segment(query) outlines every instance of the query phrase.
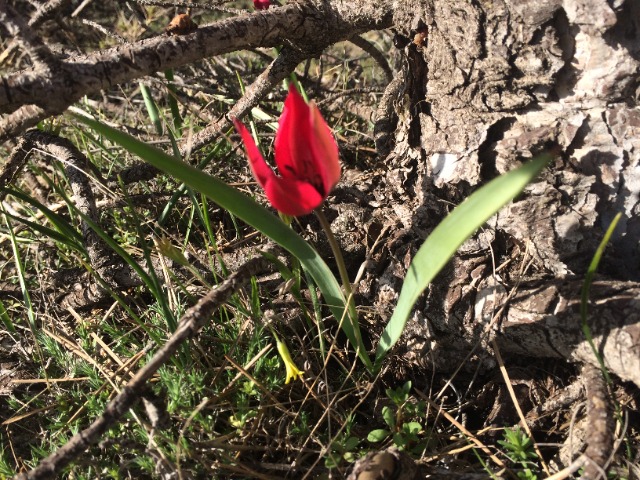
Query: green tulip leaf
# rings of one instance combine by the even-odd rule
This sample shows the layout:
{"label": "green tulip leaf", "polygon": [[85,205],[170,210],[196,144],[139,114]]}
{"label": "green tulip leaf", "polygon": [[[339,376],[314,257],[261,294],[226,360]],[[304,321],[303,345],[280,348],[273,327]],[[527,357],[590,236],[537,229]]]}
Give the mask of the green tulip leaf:
{"label": "green tulip leaf", "polygon": [[410,265],[401,290],[396,308],[383,333],[376,351],[376,369],[379,369],[387,353],[399,339],[416,301],[429,284],[452,257],[460,246],[469,238],[493,215],[522,191],[538,174],[547,164],[551,158],[549,154],[544,154],[514,170],[494,179],[476,191],[450,213],[433,231],[419,249]]}
{"label": "green tulip leaf", "polygon": [[326,303],[340,324],[347,337],[368,369],[372,371],[373,365],[362,342],[358,323],[346,311],[346,300],[335,277],[317,251],[275,215],[249,197],[218,179],[131,136],[84,115],[72,113],[74,118],[92,128],[103,136],[141,158],[146,162],[170,175],[195,190],[205,195],[220,206],[256,229],[294,255],[311,275],[324,297]]}

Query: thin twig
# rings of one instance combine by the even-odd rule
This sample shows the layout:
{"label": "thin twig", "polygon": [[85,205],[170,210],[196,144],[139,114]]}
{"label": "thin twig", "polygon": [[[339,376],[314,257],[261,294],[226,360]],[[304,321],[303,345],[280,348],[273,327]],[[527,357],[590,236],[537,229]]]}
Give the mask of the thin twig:
{"label": "thin twig", "polygon": [[397,114],[395,108],[397,103],[401,97],[402,91],[406,86],[405,79],[406,73],[402,71],[397,73],[394,79],[388,84],[383,95],[379,101],[374,128],[374,136],[376,149],[380,157],[384,158],[388,156],[392,149],[393,143],[393,135],[397,122]]}
{"label": "thin twig", "polygon": [[127,40],[123,37],[119,35],[115,32],[110,30],[103,26],[98,23],[88,19],[82,19],[82,23],[91,27],[97,30],[106,36],[106,37],[113,38],[121,44],[126,44]]}
{"label": "thin twig", "polygon": [[58,64],[58,60],[48,47],[18,15],[14,11],[4,0],[0,0],[0,21],[14,40],[29,56],[32,62],[41,69],[46,69],[51,72],[54,72]]}
{"label": "thin twig", "polygon": [[[9,115],[0,121],[0,142],[51,115],[61,113],[82,96],[166,69],[182,66],[209,57],[256,46],[271,47],[290,45],[302,59],[321,51],[329,45],[365,31],[387,28],[392,24],[391,7],[384,2],[370,5],[365,16],[361,10],[349,8],[347,4],[339,4],[335,9],[320,12],[316,2],[294,2],[266,12],[249,13],[201,27],[191,34],[180,36],[163,35],[92,53],[66,58],[54,72],[36,68],[11,73],[3,77],[3,86],[0,90],[0,112]],[[27,106],[40,105],[39,109],[28,109],[15,116],[16,111]],[[308,53],[299,52],[299,45],[304,45]],[[273,67],[281,65],[277,60]]]}
{"label": "thin twig", "polygon": [[102,415],[95,420],[90,426],[75,435],[62,447],[45,459],[31,471],[15,476],[14,480],[41,480],[53,478],[59,474],[63,468],[70,464],[90,446],[96,444],[104,433],[121,419],[138,400],[148,380],[175,354],[182,344],[194,336],[209,320],[214,311],[219,308],[251,277],[268,266],[267,262],[262,256],[248,261],[188,310],[181,319],[176,330],[170,338],[122,389],[106,407]]}
{"label": "thin twig", "polygon": [[384,72],[386,79],[389,84],[393,79],[394,75],[392,70],[388,63],[387,59],[381,51],[377,49],[375,45],[367,40],[360,36],[353,36],[349,41],[370,55],[378,64]]}
{"label": "thin twig", "polygon": [[[231,127],[231,119],[244,117],[263,98],[285,78],[289,76],[300,62],[307,57],[299,51],[283,48],[277,58],[257,78],[245,91],[244,95],[240,98],[227,114],[208,126],[192,137],[188,138],[180,147],[180,152],[183,158],[188,158],[192,152],[198,150],[211,143],[227,129]],[[156,176],[159,172],[156,168],[145,162],[141,162],[119,173],[116,177],[125,185],[133,182],[150,180]]]}
{"label": "thin twig", "polygon": [[207,4],[177,0],[173,1],[149,0],[132,0],[139,5],[158,6],[169,8],[195,9],[199,9],[209,11],[218,11],[235,14],[246,13],[244,10],[230,8],[213,4]]}
{"label": "thin twig", "polygon": [[511,382],[499,348],[496,341],[492,339],[492,346],[502,375],[507,389],[520,419],[522,427],[533,443],[533,447],[546,474],[548,477],[550,475],[550,471],[544,459],[538,445],[528,424],[519,403]]}
{"label": "thin twig", "polygon": [[[52,17],[61,9],[70,4],[70,0],[49,0],[39,6],[37,10],[32,15],[27,24],[29,28],[34,31],[46,20]],[[0,55],[0,64],[14,52],[19,46],[19,42],[14,38]]]}
{"label": "thin twig", "polygon": [[26,138],[20,138],[0,171],[0,202],[7,196],[6,186],[15,180],[26,163],[32,147],[31,143]]}
{"label": "thin twig", "polygon": [[297,65],[310,55],[291,48],[284,47],[278,56],[256,79],[245,91],[243,95],[227,114],[195,135],[190,142],[181,146],[181,152],[183,156],[190,151],[197,150],[210,143],[225,130],[230,127],[233,119],[241,119],[265,96],[294,71]]}
{"label": "thin twig", "polygon": [[71,0],[49,0],[41,4],[31,17],[28,23],[28,26],[33,29],[37,27],[43,22],[54,15],[58,10],[63,8],[66,6],[71,4]]}

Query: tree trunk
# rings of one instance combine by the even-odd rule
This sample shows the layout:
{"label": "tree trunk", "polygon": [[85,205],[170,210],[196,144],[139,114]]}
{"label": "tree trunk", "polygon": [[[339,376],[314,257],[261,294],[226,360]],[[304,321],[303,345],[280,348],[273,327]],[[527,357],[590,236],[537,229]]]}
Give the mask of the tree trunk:
{"label": "tree trunk", "polygon": [[[387,154],[383,172],[370,189],[377,201],[373,224],[392,226],[396,233],[386,244],[392,260],[382,274],[371,271],[360,284],[360,293],[371,297],[387,319],[412,254],[447,212],[480,185],[554,144],[561,153],[519,199],[496,215],[481,232],[463,246],[453,264],[435,281],[408,328],[404,344],[409,354],[443,368],[455,368],[478,342],[488,351],[493,338],[505,353],[596,362],[580,328],[580,292],[587,268],[606,229],[617,212],[624,213],[599,269],[602,275],[592,288],[589,321],[597,346],[611,372],[640,386],[640,248],[639,194],[640,190],[640,111],[638,107],[640,60],[640,1],[570,0],[520,1],[396,1],[393,23],[401,40],[405,36],[403,81],[393,82],[379,111],[393,114],[379,118],[376,128],[378,150]],[[492,357],[477,352],[471,365],[493,363]]]}

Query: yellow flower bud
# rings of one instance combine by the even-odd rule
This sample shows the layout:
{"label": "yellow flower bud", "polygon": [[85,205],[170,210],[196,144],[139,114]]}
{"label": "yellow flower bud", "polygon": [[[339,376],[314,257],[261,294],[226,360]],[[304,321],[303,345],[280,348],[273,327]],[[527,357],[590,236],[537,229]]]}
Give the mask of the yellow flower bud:
{"label": "yellow flower bud", "polygon": [[285,384],[287,384],[293,379],[301,378],[304,372],[298,369],[292,359],[289,351],[285,343],[278,339],[277,342],[277,349],[280,355],[284,362],[286,370],[286,379]]}

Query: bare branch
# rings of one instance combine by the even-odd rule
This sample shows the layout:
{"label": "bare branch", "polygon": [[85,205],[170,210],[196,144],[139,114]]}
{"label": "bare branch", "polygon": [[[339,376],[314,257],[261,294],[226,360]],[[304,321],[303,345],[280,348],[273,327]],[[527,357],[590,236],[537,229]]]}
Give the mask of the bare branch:
{"label": "bare branch", "polygon": [[63,446],[44,460],[34,469],[26,473],[15,476],[15,480],[42,480],[52,478],[84,452],[88,447],[96,443],[107,430],[121,419],[124,414],[139,400],[146,383],[162,365],[166,363],[182,344],[195,335],[209,320],[214,311],[224,304],[230,296],[234,293],[253,275],[267,267],[267,261],[260,257],[249,261],[232,274],[186,312],[173,335],[121,390],[106,407],[102,415],[88,427],[75,435]]}
{"label": "bare branch", "polygon": [[[188,157],[190,153],[203,147],[211,142],[226,129],[230,128],[232,119],[244,117],[257,103],[285,78],[291,74],[299,63],[305,59],[308,54],[285,47],[280,54],[270,65],[245,91],[243,96],[226,115],[199,132],[181,146],[180,152],[183,157]],[[131,167],[109,180],[109,185],[115,185],[118,180],[126,184],[150,179],[155,177],[159,170],[147,163],[142,162]]]}
{"label": "bare branch", "polygon": [[36,68],[52,71],[57,67],[58,60],[40,38],[36,36],[31,28],[8,6],[4,0],[0,0],[0,22],[8,31],[9,35],[13,37],[19,46],[23,48],[28,54]]}
{"label": "bare branch", "polygon": [[587,417],[589,434],[586,438],[587,447],[585,453],[586,460],[581,480],[594,480],[606,477],[606,471],[607,463],[613,450],[615,421],[613,421],[611,405],[608,397],[606,384],[601,371],[593,365],[585,364],[582,371],[586,384],[587,406]]}
{"label": "bare branch", "polygon": [[388,63],[387,59],[380,50],[377,49],[375,45],[359,35],[357,35],[348,40],[352,43],[370,55],[378,64],[382,69],[385,75],[387,82],[391,82],[394,78],[394,74]]}
{"label": "bare branch", "polygon": [[71,3],[70,0],[49,0],[41,5],[32,16],[28,22],[28,26],[34,29],[47,19],[51,17],[59,10],[65,7]]}
{"label": "bare branch", "polygon": [[258,102],[276,86],[293,72],[298,64],[307,58],[308,54],[289,48],[283,48],[280,54],[269,66],[265,71],[260,74],[250,87],[246,89],[244,95],[224,117],[201,131],[192,139],[191,143],[183,145],[180,152],[185,155],[188,150],[197,150],[210,142],[224,130],[230,127],[232,119],[244,117]]}
{"label": "bare branch", "polygon": [[[391,24],[391,10],[388,5],[354,9],[350,2],[342,1],[330,5],[325,2],[298,2],[267,12],[261,12],[233,18],[200,28],[192,34],[170,37],[163,35],[124,46],[119,46],[96,53],[70,58],[62,61],[54,74],[35,68],[11,74],[3,78],[3,84],[0,90],[0,113],[11,113],[27,105],[38,105],[44,115],[61,113],[70,105],[85,95],[162,70],[179,67],[205,58],[255,46],[272,47],[285,44],[304,47],[308,51],[317,52],[331,43],[351,38],[355,34],[374,29],[388,28]],[[42,115],[33,115],[27,119],[22,114],[22,122],[4,120],[0,125],[0,142],[17,133],[29,125],[33,125]]]}
{"label": "bare branch", "polygon": [[10,155],[0,171],[0,201],[4,199],[7,193],[5,187],[15,179],[26,163],[31,146],[31,145],[25,138],[20,138],[17,144],[12,151]]}
{"label": "bare branch", "polygon": [[34,126],[40,121],[54,114],[54,111],[49,111],[36,105],[28,104],[20,107],[14,112],[0,120],[0,143],[15,135],[20,133],[25,130]]}

